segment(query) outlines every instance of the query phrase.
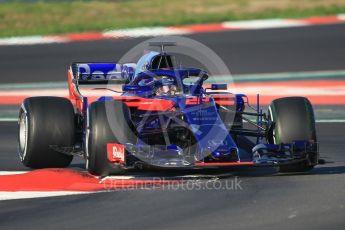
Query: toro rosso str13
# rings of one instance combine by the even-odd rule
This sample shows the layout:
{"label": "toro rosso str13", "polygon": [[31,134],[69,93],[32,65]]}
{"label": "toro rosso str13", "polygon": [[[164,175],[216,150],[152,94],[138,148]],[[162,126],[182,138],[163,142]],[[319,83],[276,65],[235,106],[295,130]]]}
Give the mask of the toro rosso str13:
{"label": "toro rosso str13", "polygon": [[[291,97],[276,99],[270,105],[266,114],[258,106],[254,108],[249,105],[246,95],[230,93],[227,89],[227,84],[207,84],[208,73],[202,69],[176,67],[173,56],[166,52],[163,47],[175,44],[167,42],[150,44],[162,47],[160,52],[152,51],[142,56],[136,64],[98,63],[73,63],[68,70],[69,99],[57,97],[32,97],[24,100],[19,113],[19,153],[22,163],[26,166],[33,168],[67,167],[75,156],[82,156],[85,160],[87,169],[91,174],[103,176],[122,173],[127,169],[149,167],[176,168],[225,167],[240,166],[277,166],[283,172],[308,171],[318,163],[318,150],[313,109],[309,101],[302,97]],[[87,87],[98,93],[98,97],[81,94],[81,87]],[[122,90],[114,90],[114,84],[122,83]]]}

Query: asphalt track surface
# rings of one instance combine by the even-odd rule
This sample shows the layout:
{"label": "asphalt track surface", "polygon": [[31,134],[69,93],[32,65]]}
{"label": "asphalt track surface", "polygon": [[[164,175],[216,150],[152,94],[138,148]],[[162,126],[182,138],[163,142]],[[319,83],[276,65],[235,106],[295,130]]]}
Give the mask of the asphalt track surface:
{"label": "asphalt track surface", "polygon": [[[217,53],[227,65],[233,74],[285,72],[316,70],[337,70],[345,68],[345,24],[338,25],[330,25],[303,27],[274,29],[254,30],[196,34],[187,36],[204,44]],[[66,72],[68,65],[72,62],[94,61],[98,62],[107,61],[115,61],[119,59],[131,48],[147,38],[135,38],[126,40],[113,40],[89,42],[82,42],[67,44],[57,44],[22,46],[0,46],[0,83],[58,81],[65,81],[67,77]]]}
{"label": "asphalt track surface", "polygon": [[[78,195],[62,197],[4,201],[0,202],[0,229],[159,229],[320,229],[343,229],[345,204],[345,123],[318,123],[317,127],[321,156],[327,163],[318,166],[310,172],[301,174],[276,174],[275,169],[243,169],[203,172],[212,175],[230,173],[228,176],[219,180],[223,187],[232,183],[236,178],[241,181],[241,189],[202,189],[181,187],[177,189],[162,188],[127,191],[117,191],[85,195]],[[228,65],[233,73],[286,72],[316,70],[329,70],[344,69],[345,59],[345,24],[284,29],[226,32],[207,34],[199,34],[188,36],[205,44],[215,51]],[[28,46],[0,47],[0,83],[55,81],[62,81],[66,79],[66,68],[71,61],[111,61],[119,59],[129,48],[146,39],[131,39],[129,40],[86,42],[48,45]],[[28,169],[20,165],[17,154],[16,122],[0,122],[0,171],[19,171]],[[162,172],[143,172],[159,178],[172,173]],[[82,167],[82,161],[76,159],[71,167]],[[191,174],[195,172],[179,172]]]}
{"label": "asphalt track surface", "polygon": [[[64,197],[4,201],[0,202],[0,229],[7,229],[254,229],[343,229],[345,222],[344,218],[345,204],[345,123],[318,123],[317,127],[321,156],[327,163],[316,167],[311,172],[300,174],[276,174],[274,169],[267,168],[243,169],[207,172],[215,175],[219,174],[230,173],[227,177],[220,179],[213,189],[213,184],[208,184],[209,187],[189,187],[185,186],[126,191],[116,191],[93,194],[68,196]],[[1,122],[0,127],[0,170],[28,170],[19,164],[16,149],[16,122]],[[142,172],[157,177],[166,176],[167,172]],[[231,186],[237,176],[240,186]],[[80,167],[80,161],[75,161],[71,167]],[[222,187],[227,189],[219,189],[219,182]],[[182,172],[192,174],[194,172]]]}

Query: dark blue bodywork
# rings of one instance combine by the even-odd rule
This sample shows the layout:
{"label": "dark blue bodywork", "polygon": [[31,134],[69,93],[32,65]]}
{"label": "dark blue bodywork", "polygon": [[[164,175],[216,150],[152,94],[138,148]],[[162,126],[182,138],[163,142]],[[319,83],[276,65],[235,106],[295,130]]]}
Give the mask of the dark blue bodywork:
{"label": "dark blue bodywork", "polygon": [[[127,157],[126,167],[130,167],[141,161],[149,165],[163,167],[198,167],[254,165],[277,165],[294,163],[305,160],[308,154],[316,152],[314,145],[305,140],[284,144],[267,144],[266,138],[272,126],[259,107],[252,112],[248,112],[244,109],[248,103],[246,95],[242,94],[233,94],[224,90],[227,86],[223,84],[214,84],[207,87],[205,83],[209,74],[204,70],[192,68],[176,68],[169,54],[163,53],[151,52],[146,54],[135,64],[96,63],[80,64],[73,65],[77,86],[83,84],[103,84],[115,82],[123,82],[122,91],[120,96],[101,97],[97,100],[116,100],[120,97],[127,98],[135,98],[139,101],[137,106],[129,106],[131,111],[130,120],[136,128],[138,139],[135,143],[126,143]],[[140,109],[140,103],[147,103],[150,102],[164,105],[162,110]],[[255,121],[246,120],[249,124],[254,123],[254,129],[244,129],[244,115],[253,116]],[[166,86],[175,89],[174,93],[160,95],[157,90]],[[86,114],[88,104],[85,97],[86,102],[83,109]]]}

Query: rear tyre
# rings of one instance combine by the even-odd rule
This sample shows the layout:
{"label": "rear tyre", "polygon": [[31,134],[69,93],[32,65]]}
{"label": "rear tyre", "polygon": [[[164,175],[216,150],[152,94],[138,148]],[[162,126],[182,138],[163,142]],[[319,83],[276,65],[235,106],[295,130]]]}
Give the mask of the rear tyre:
{"label": "rear tyre", "polygon": [[[268,138],[268,142],[273,144],[290,143],[297,140],[304,140],[317,142],[316,134],[315,121],[313,109],[311,104],[307,98],[301,97],[287,97],[274,100],[269,107],[268,114],[269,119],[275,124],[274,128]],[[308,161],[295,164],[280,166],[280,172],[301,172],[311,170],[315,165],[310,165]]]}
{"label": "rear tyre", "polygon": [[54,97],[34,97],[25,99],[20,109],[18,124],[19,125],[18,130],[19,154],[21,162],[27,167],[36,168],[68,167],[73,158],[73,157],[55,151],[51,146],[68,147],[73,147],[75,139],[75,124],[74,109],[70,101],[64,98]]}
{"label": "rear tyre", "polygon": [[107,143],[117,143],[123,145],[127,143],[134,143],[136,139],[135,130],[130,120],[130,112],[128,107],[123,103],[119,101],[98,101],[91,104],[88,113],[88,125],[86,141],[86,159],[87,157],[86,166],[87,170],[92,174],[102,176],[106,176],[112,174],[120,174],[124,173],[125,169],[123,165],[110,162],[107,156]]}

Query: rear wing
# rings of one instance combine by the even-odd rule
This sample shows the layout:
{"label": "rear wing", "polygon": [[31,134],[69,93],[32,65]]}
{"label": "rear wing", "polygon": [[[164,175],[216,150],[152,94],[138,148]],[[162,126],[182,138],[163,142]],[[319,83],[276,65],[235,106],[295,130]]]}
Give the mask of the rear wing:
{"label": "rear wing", "polygon": [[72,63],[70,68],[73,77],[72,81],[77,85],[94,84],[123,84],[127,83],[133,79],[135,71],[136,64],[132,63],[123,64],[113,63]]}
{"label": "rear wing", "polygon": [[80,92],[79,87],[80,85],[117,84],[125,84],[131,81],[134,77],[136,64],[134,63],[121,64],[115,63],[72,63],[68,70],[68,79],[69,97],[71,101],[75,104],[79,112],[83,112],[86,107],[85,102],[87,105],[87,99]]}

